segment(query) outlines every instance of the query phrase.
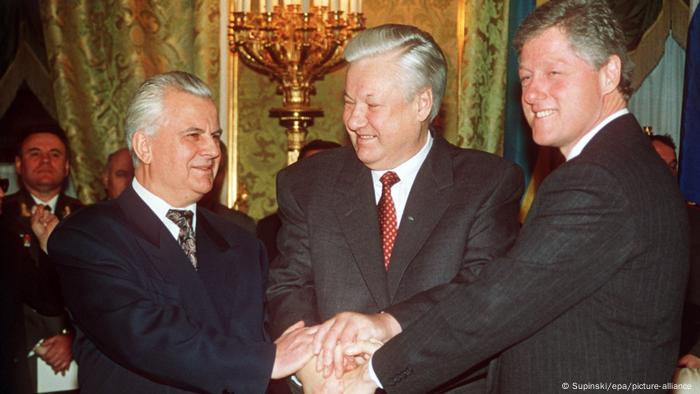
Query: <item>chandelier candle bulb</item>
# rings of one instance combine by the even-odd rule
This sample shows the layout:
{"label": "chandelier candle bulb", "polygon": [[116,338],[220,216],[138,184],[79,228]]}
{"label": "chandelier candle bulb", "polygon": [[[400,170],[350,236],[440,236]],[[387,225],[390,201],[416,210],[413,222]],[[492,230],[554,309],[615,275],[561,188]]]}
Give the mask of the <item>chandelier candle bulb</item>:
{"label": "chandelier candle bulb", "polygon": [[229,19],[229,42],[231,50],[238,53],[241,61],[254,70],[269,76],[277,85],[277,92],[282,95],[282,107],[270,109],[270,116],[278,118],[280,123],[286,130],[288,142],[288,165],[295,161],[306,137],[308,127],[313,126],[313,119],[323,115],[323,109],[311,105],[310,98],[315,92],[313,83],[344,64],[343,49],[349,39],[364,28],[365,18],[359,11],[361,2],[356,0],[256,0],[256,5],[251,13],[251,0],[234,0],[234,10]]}

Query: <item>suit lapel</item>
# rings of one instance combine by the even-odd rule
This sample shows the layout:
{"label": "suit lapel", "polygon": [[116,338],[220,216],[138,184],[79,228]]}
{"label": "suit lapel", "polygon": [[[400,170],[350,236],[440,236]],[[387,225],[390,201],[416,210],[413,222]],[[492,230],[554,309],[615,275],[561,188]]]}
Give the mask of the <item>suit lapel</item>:
{"label": "suit lapel", "polygon": [[38,240],[35,236],[31,227],[31,220],[30,218],[32,209],[36,204],[28,190],[22,188],[20,194],[19,202],[18,206],[17,221],[20,227],[24,239],[28,239],[30,241],[28,251],[34,261],[39,261],[41,253]]}
{"label": "suit lapel", "polygon": [[[230,245],[213,226],[209,218],[211,214],[198,207],[197,214],[197,224],[196,233],[197,255],[198,262],[201,270],[207,269],[216,271],[217,276],[229,277],[234,266],[230,261],[236,261],[235,254],[235,246]],[[214,307],[220,300],[212,298],[206,288],[203,281],[199,280],[193,283],[192,293],[199,297],[207,297],[203,298],[211,302],[200,303],[202,317],[208,321],[217,321],[224,327],[223,315],[221,317]]]}
{"label": "suit lapel", "polygon": [[[130,185],[117,200],[131,227],[138,231],[137,241],[149,258],[149,262],[164,280],[175,285],[180,289],[181,301],[188,314],[197,319],[206,319],[214,316],[214,320],[208,321],[219,321],[211,303],[208,295],[198,274],[178,243],[155,214],[136,193]],[[199,237],[200,233],[199,228],[196,236]],[[198,247],[200,242],[197,239]]]}
{"label": "suit lapel", "polygon": [[72,213],[73,207],[69,204],[65,195],[60,193],[56,204],[56,208],[54,213],[60,220],[64,219]]}
{"label": "suit lapel", "polygon": [[424,244],[443,215],[449,204],[449,189],[453,184],[453,175],[451,157],[445,141],[440,138],[435,138],[433,147],[420,169],[412,186],[400,224],[390,263],[388,274],[388,286],[389,294],[393,298],[397,291],[403,274]]}
{"label": "suit lapel", "polygon": [[335,205],[337,219],[368,289],[379,307],[388,305],[389,295],[386,284],[386,273],[383,266],[383,259],[381,249],[377,211],[370,170],[353,156],[348,158],[338,178],[333,192],[336,198]]}

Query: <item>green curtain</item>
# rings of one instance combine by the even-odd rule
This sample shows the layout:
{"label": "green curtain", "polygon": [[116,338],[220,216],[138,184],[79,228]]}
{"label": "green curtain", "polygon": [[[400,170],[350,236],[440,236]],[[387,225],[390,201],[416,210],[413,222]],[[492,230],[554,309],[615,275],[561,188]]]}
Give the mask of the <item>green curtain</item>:
{"label": "green curtain", "polygon": [[103,196],[100,174],[109,153],[125,145],[123,123],[127,104],[134,91],[145,78],[157,73],[173,70],[182,70],[196,74],[207,83],[216,95],[219,90],[219,0],[172,1],[168,0],[135,1],[123,0],[103,1],[81,0],[70,1],[48,0],[41,2],[41,14],[59,121],[66,132],[72,154],[72,175],[78,196],[83,202],[92,203]]}
{"label": "green curtain", "polygon": [[458,130],[457,144],[463,147],[469,147],[489,152],[501,154],[502,150],[505,112],[507,51],[508,33],[508,3],[501,0],[476,0],[466,1],[465,18],[464,45],[460,61],[462,69],[459,79]]}

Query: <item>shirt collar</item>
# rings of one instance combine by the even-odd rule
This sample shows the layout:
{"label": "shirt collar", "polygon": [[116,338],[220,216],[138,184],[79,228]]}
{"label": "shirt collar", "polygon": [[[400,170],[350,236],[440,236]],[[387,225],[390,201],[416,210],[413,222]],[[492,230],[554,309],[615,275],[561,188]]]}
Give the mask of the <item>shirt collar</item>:
{"label": "shirt collar", "polygon": [[135,176],[132,181],[132,187],[136,193],[157,216],[162,221],[166,224],[166,227],[170,228],[169,224],[175,224],[167,218],[166,215],[169,209],[186,210],[191,210],[193,213],[193,229],[196,229],[197,212],[196,202],[185,207],[179,208],[173,207],[164,200],[151,192],[138,182]]}
{"label": "shirt collar", "polygon": [[569,153],[566,159],[568,161],[578,156],[590,141],[601,129],[614,120],[619,117],[629,113],[629,111],[626,107],[606,117],[603,121],[602,121],[595,126],[592,130],[587,133],[577,142]]}
{"label": "shirt collar", "polygon": [[32,199],[34,200],[35,204],[39,204],[44,205],[50,207],[52,213],[56,214],[56,207],[58,198],[60,193],[55,195],[55,196],[48,201],[47,202],[43,201],[35,196],[33,194],[29,193]]}
{"label": "shirt collar", "polygon": [[400,180],[399,182],[408,181],[412,182],[428,154],[432,146],[434,139],[429,131],[427,134],[427,140],[423,147],[413,156],[395,168],[387,170],[371,170],[374,182],[379,182],[379,178],[385,173],[389,171],[395,172],[398,176]]}

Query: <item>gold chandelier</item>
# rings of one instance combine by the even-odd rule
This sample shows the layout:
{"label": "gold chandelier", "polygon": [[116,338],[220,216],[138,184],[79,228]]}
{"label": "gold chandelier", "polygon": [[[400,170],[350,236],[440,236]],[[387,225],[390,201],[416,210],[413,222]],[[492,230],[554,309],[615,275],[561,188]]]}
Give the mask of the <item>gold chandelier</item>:
{"label": "gold chandelier", "polygon": [[242,61],[254,70],[267,75],[278,84],[277,92],[283,96],[282,107],[270,109],[270,116],[279,118],[279,122],[286,130],[288,141],[287,164],[295,162],[306,137],[308,127],[313,124],[313,119],[323,115],[321,108],[310,106],[310,95],[315,93],[314,83],[343,62],[342,52],[347,41],[365,26],[362,10],[362,0],[235,0],[229,21],[229,42],[231,50],[238,53]]}

